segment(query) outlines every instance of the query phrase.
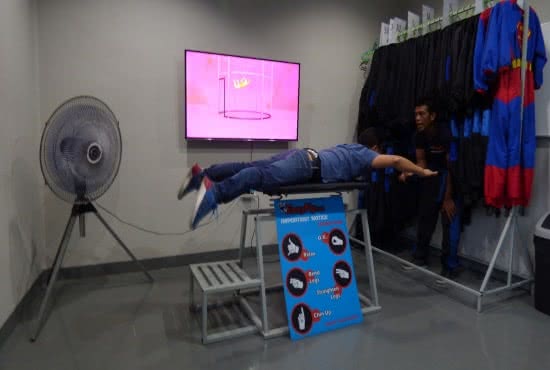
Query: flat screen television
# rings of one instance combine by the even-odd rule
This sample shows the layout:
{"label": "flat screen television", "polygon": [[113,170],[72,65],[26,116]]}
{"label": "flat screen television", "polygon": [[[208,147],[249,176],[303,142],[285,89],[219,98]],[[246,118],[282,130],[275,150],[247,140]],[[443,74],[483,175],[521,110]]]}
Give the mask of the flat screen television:
{"label": "flat screen television", "polygon": [[249,141],[253,140],[272,141],[298,141],[300,64],[296,63],[191,50],[185,50],[185,135],[186,139]]}

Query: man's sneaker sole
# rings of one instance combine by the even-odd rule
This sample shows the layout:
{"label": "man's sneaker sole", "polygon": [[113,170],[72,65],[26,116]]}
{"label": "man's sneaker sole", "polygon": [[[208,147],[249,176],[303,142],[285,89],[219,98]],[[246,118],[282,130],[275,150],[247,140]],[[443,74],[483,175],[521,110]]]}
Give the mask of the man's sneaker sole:
{"label": "man's sneaker sole", "polygon": [[213,186],[214,185],[210,179],[206,176],[204,176],[201,182],[201,184],[197,193],[197,197],[195,205],[190,222],[191,229],[194,229],[193,224],[198,212],[201,205],[206,195],[208,190],[210,190]]}
{"label": "man's sneaker sole", "polygon": [[205,185],[203,184],[205,183],[201,183],[201,185],[198,191],[195,205],[191,218],[190,223],[190,227],[193,228],[193,222],[196,216],[198,210],[202,201],[203,200],[207,190]]}
{"label": "man's sneaker sole", "polygon": [[192,168],[191,168],[183,180],[181,185],[178,191],[177,199],[180,200],[187,194],[185,191],[193,177]]}

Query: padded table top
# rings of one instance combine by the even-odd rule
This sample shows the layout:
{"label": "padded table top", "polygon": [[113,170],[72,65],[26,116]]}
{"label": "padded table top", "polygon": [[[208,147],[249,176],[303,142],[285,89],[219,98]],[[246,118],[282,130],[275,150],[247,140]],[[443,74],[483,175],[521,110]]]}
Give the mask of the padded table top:
{"label": "padded table top", "polygon": [[262,191],[268,195],[280,195],[313,193],[336,192],[347,192],[355,190],[361,190],[366,188],[367,184],[366,182],[359,182],[328,183],[309,183],[294,185],[282,186],[278,188]]}

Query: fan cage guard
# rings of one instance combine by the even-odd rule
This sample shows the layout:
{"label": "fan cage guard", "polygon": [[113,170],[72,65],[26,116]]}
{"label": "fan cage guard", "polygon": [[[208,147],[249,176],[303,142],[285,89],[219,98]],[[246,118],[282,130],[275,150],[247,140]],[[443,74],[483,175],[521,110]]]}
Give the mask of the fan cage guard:
{"label": "fan cage guard", "polygon": [[[114,181],[119,171],[122,153],[122,142],[119,123],[111,109],[102,101],[95,97],[83,95],[71,98],[62,103],[51,115],[47,121],[41,137],[40,150],[40,161],[41,171],[47,185],[56,196],[70,203],[77,202],[87,202],[92,201],[100,197],[107,191]],[[55,175],[55,169],[51,168],[51,161],[48,161],[48,157],[52,152],[50,149],[51,144],[58,145],[56,136],[52,138],[54,142],[49,142],[52,130],[58,128],[58,133],[62,130],[63,126],[59,128],[55,127],[57,125],[66,125],[66,123],[59,123],[56,119],[66,113],[69,114],[76,108],[75,112],[80,113],[84,111],[93,112],[108,119],[103,121],[95,121],[100,124],[108,126],[114,137],[114,141],[111,150],[115,159],[112,160],[111,167],[105,170],[110,172],[101,184],[93,184],[93,188],[83,194],[79,194],[73,189],[68,189],[59,176]],[[105,153],[102,153],[102,157],[105,157]],[[87,118],[82,116],[81,119]]]}

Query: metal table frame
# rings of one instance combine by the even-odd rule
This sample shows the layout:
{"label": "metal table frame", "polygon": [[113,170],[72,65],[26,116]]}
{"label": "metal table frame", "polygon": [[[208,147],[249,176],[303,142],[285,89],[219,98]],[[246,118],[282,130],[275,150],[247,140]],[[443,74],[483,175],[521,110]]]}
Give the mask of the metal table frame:
{"label": "metal table frame", "polygon": [[[275,212],[274,207],[260,209],[244,210],[242,216],[238,261],[219,261],[210,263],[196,264],[190,266],[191,279],[190,286],[190,308],[201,312],[202,319],[201,328],[203,343],[210,343],[258,332],[266,339],[282,336],[289,333],[288,325],[271,329],[267,311],[267,292],[283,290],[283,284],[279,283],[268,287],[265,278],[263,249],[264,245],[261,229],[262,223],[275,222]],[[236,302],[245,315],[251,320],[253,324],[240,328],[223,330],[213,334],[207,334],[207,320],[209,304],[208,299],[209,294],[232,291],[234,296],[225,303]],[[365,246],[365,250],[370,298],[359,292],[359,298],[362,305],[361,311],[365,315],[382,310],[379,304],[370,234],[366,209],[356,209],[354,210],[345,210],[346,214],[360,215],[364,232],[364,240],[359,242]],[[248,220],[250,216],[254,217],[256,240],[256,250],[257,276],[251,279],[245,269],[244,262],[246,236]],[[196,280],[202,291],[202,304],[194,305],[194,280]],[[260,295],[260,307],[261,313],[257,314],[250,303],[248,297]],[[232,272],[227,271],[230,267]]]}
{"label": "metal table frame", "polygon": [[[245,310],[265,339],[281,336],[289,332],[288,326],[274,328],[270,328],[267,310],[267,291],[283,289],[282,283],[267,288],[265,278],[263,252],[263,236],[261,230],[261,224],[275,221],[274,208],[269,208],[243,211],[241,226],[241,233],[239,253],[239,264],[244,270],[244,255],[247,224],[249,216],[254,216],[256,239],[256,256],[259,278],[261,283],[259,288],[242,294],[238,293],[238,301]],[[377,312],[381,310],[379,303],[370,235],[368,224],[367,213],[365,209],[357,209],[353,210],[346,210],[347,214],[360,215],[365,237],[365,240],[359,242],[365,246],[365,252],[370,292],[370,298],[359,292],[360,301],[363,305],[361,310],[364,315]],[[253,310],[247,298],[249,295],[259,293],[261,300],[261,314],[259,315]]]}

